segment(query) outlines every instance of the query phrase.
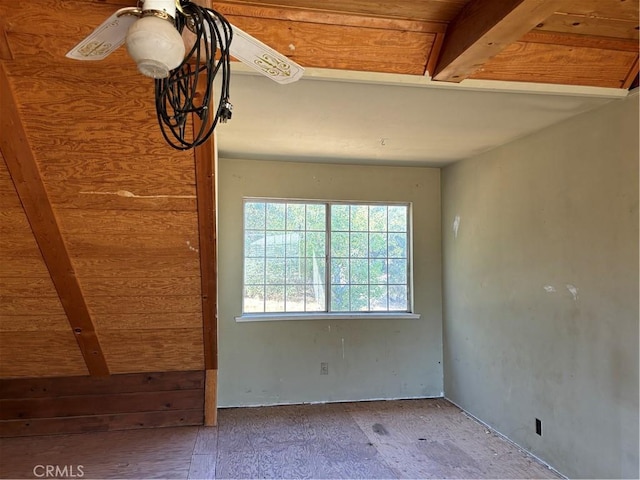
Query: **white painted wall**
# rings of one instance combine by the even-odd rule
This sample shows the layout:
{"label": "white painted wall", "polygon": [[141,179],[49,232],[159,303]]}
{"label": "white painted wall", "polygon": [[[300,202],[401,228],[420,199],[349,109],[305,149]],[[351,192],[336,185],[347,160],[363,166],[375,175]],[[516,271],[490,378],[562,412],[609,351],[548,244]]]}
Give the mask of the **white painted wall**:
{"label": "white painted wall", "polygon": [[[596,478],[638,478],[638,143],[638,94],[571,119],[477,157],[443,169],[444,352],[446,396],[568,476]],[[535,417],[543,421],[543,436],[535,434]]]}
{"label": "white painted wall", "polygon": [[[218,189],[219,195],[219,406],[228,406],[441,396],[443,391],[442,360],[440,173],[439,169],[341,165],[221,159],[219,163]],[[319,320],[237,323],[233,318],[241,313],[242,293],[243,197],[260,197],[413,202],[415,311],[423,316],[418,320]],[[320,362],[328,362],[329,375],[320,375]]]}

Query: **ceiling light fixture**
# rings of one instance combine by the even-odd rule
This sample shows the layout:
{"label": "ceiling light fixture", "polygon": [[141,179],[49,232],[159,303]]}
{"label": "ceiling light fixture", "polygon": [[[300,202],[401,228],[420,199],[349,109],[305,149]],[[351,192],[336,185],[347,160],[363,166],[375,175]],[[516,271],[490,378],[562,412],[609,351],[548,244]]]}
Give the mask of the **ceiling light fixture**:
{"label": "ceiling light fixture", "polygon": [[[157,117],[163,137],[174,149],[185,150],[201,145],[209,139],[218,123],[228,121],[232,115],[232,106],[229,99],[231,42],[235,37],[233,56],[281,85],[299,80],[305,71],[302,67],[247,33],[232,25],[217,11],[197,5],[189,0],[137,0],[137,6],[118,9],[89,35],[67,53],[65,57],[77,60],[102,60],[126,42],[127,49],[141,73],[155,79],[155,101]],[[222,78],[216,83],[215,92],[218,96],[217,102],[213,102],[214,88],[213,84],[218,75]],[[185,32],[185,26],[191,33]]]}
{"label": "ceiling light fixture", "polygon": [[126,36],[126,47],[130,55],[136,63],[140,72],[145,75],[152,78],[165,78],[169,76],[170,71],[178,67],[183,61],[185,54],[185,47],[182,38],[175,25],[176,5],[173,0],[145,0],[140,14],[140,18],[131,25]]}
{"label": "ceiling light fixture", "polygon": [[[155,99],[157,118],[164,138],[171,147],[180,150],[186,150],[203,144],[212,134],[218,122],[225,122],[231,118],[232,106],[229,99],[230,65],[230,47],[233,36],[232,27],[222,15],[214,10],[202,7],[188,0],[143,0],[142,8],[136,7],[123,8],[116,13],[116,18],[127,16],[139,17],[128,27],[125,40],[127,49],[142,74],[155,79]],[[219,96],[216,109],[211,108],[214,79],[219,72],[223,76],[219,86]],[[193,46],[186,52],[182,32],[186,26],[194,34]],[[197,131],[190,128],[193,115],[199,116],[200,126]],[[96,49],[94,42],[89,42],[89,55]],[[84,47],[82,43],[76,48],[82,56]],[[105,29],[112,25],[107,21]]]}

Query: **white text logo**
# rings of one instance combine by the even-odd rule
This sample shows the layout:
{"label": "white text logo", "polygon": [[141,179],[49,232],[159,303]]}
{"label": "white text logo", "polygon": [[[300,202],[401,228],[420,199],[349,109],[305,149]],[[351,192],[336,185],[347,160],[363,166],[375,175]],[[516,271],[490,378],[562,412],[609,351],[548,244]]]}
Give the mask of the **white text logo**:
{"label": "white text logo", "polygon": [[82,478],[84,475],[84,465],[36,465],[33,469],[33,474],[38,478]]}

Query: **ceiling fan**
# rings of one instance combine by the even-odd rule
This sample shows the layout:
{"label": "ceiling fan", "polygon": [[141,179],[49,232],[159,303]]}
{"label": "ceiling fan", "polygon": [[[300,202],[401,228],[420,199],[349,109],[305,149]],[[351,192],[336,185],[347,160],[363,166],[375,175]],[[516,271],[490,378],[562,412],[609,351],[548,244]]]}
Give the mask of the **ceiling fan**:
{"label": "ceiling fan", "polygon": [[[293,83],[302,77],[304,68],[237,27],[230,24],[220,13],[187,0],[143,0],[138,6],[119,9],[65,55],[68,59],[101,61],[124,44],[142,74],[155,79],[156,111],[163,135],[172,147],[184,150],[200,145],[209,138],[218,122],[230,119],[232,107],[229,98],[230,55],[280,84]],[[218,72],[223,75],[214,119],[209,118],[212,109],[210,105],[213,80]],[[186,127],[191,113],[198,115],[201,120],[201,130],[190,135]],[[195,94],[196,85],[207,79],[200,101]]]}

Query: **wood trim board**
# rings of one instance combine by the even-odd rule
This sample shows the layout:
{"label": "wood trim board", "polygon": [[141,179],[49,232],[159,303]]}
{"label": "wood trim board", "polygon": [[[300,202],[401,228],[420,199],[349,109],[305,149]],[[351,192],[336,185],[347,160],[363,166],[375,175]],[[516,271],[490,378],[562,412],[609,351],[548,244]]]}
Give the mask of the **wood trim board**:
{"label": "wood trim board", "polygon": [[141,428],[187,425],[203,425],[205,375],[203,371],[173,371],[102,376],[82,376],[47,378],[0,379],[0,437],[6,437],[121,430]]}

